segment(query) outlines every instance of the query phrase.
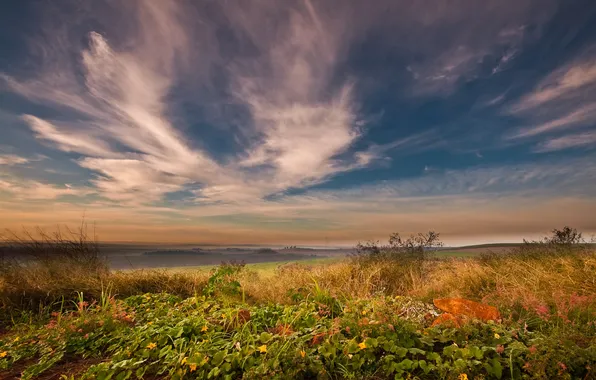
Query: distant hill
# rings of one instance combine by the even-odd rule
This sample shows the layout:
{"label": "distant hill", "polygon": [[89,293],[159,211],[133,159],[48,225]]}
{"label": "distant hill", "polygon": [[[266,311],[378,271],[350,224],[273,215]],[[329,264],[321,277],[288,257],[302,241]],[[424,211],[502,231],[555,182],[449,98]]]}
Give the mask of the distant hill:
{"label": "distant hill", "polygon": [[471,245],[455,247],[444,247],[439,249],[442,250],[451,250],[458,249],[456,250],[465,249],[471,249],[494,248],[513,248],[521,246],[524,243],[491,243],[487,244],[483,244]]}
{"label": "distant hill", "polygon": [[150,256],[173,255],[197,255],[195,256],[205,255],[209,253],[208,251],[205,251],[199,248],[194,248],[190,250],[169,249],[165,250],[161,250],[147,251],[143,253],[143,255]]}
{"label": "distant hill", "polygon": [[279,252],[270,248],[262,248],[255,251],[254,252],[254,253],[259,254],[279,254]]}

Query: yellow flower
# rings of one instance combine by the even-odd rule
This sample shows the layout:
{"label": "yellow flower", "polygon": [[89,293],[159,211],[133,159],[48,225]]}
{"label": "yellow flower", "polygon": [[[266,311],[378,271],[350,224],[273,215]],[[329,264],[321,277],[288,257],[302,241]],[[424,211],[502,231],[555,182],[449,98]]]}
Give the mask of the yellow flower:
{"label": "yellow flower", "polygon": [[364,309],[361,313],[362,315],[366,315],[367,311],[365,310]]}
{"label": "yellow flower", "polygon": [[267,353],[267,345],[263,345],[261,346],[260,346],[256,349],[258,349],[260,353]]}
{"label": "yellow flower", "polygon": [[205,332],[209,329],[208,328],[206,325],[202,327],[201,330],[203,332]]}
{"label": "yellow flower", "polygon": [[13,343],[14,342],[18,342],[20,339],[18,336],[14,339]]}
{"label": "yellow flower", "polygon": [[147,322],[147,326],[148,324],[149,326],[153,324],[153,323],[154,322],[151,321]]}
{"label": "yellow flower", "polygon": [[149,343],[146,347],[151,350],[156,348],[157,346],[157,344],[152,342],[153,343]]}
{"label": "yellow flower", "polygon": [[459,375],[458,380],[468,380],[468,377],[466,373],[463,373]]}
{"label": "yellow flower", "polygon": [[188,357],[184,357],[181,363],[183,365],[185,365],[187,362]]}
{"label": "yellow flower", "polygon": [[359,343],[358,345],[360,349],[364,349],[367,348],[367,347],[365,342],[361,342],[363,343]]}
{"label": "yellow flower", "polygon": [[300,351],[300,355],[303,359],[304,358],[306,354],[307,353],[303,350]]}
{"label": "yellow flower", "polygon": [[190,367],[190,372],[192,372],[196,370],[197,366],[196,364],[190,364],[189,369]]}
{"label": "yellow flower", "polygon": [[494,336],[496,339],[500,339],[500,335],[497,333],[495,333]]}
{"label": "yellow flower", "polygon": [[8,353],[6,352],[8,351],[4,351],[0,353],[0,358],[2,358],[6,357]]}
{"label": "yellow flower", "polygon": [[225,319],[226,318],[226,314],[224,313],[222,313],[222,318]]}

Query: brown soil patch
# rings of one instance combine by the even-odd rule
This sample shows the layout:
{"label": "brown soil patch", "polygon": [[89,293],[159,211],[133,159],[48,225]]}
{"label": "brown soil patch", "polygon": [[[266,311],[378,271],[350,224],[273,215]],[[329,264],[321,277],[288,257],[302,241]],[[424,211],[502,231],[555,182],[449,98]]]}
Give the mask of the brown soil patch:
{"label": "brown soil patch", "polygon": [[[40,380],[60,380],[61,375],[73,376],[76,378],[83,373],[92,365],[100,363],[103,360],[99,358],[91,358],[87,359],[77,358],[72,358],[74,359],[64,361],[46,371],[34,379]],[[17,363],[11,368],[5,371],[0,372],[0,379],[5,380],[19,380],[21,377],[21,373],[29,366],[35,364],[37,359],[30,360]]]}

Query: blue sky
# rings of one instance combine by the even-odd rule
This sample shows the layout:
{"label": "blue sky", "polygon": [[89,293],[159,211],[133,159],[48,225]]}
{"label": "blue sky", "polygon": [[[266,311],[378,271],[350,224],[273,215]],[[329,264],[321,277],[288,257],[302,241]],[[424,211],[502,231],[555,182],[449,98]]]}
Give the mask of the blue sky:
{"label": "blue sky", "polygon": [[517,241],[569,224],[588,233],[595,232],[596,192],[596,4],[592,1],[387,1],[161,1],[15,1],[0,3],[0,226],[11,229],[76,223],[83,217],[96,224],[100,240],[239,243],[284,243],[313,244],[324,241],[340,244],[385,237],[391,232],[409,233],[433,229],[443,233],[444,240],[452,244],[491,241]]}

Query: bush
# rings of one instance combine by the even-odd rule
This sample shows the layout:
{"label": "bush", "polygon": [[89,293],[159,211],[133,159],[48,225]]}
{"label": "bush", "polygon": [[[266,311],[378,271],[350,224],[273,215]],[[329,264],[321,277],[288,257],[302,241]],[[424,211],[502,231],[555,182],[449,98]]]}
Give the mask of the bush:
{"label": "bush", "polygon": [[423,282],[429,267],[427,263],[436,249],[442,246],[438,233],[431,231],[425,234],[419,233],[403,239],[398,232],[389,236],[388,244],[381,245],[377,242],[358,243],[355,254],[352,259],[354,273],[375,267],[379,270],[378,280],[375,286],[375,292],[382,292],[388,294],[403,294],[418,286]]}
{"label": "bush", "polygon": [[427,234],[419,233],[403,239],[398,232],[391,234],[387,245],[381,245],[377,242],[358,243],[356,247],[356,256],[368,260],[411,260],[422,261],[428,259],[436,249],[444,245],[440,240],[440,234],[430,230]]}

